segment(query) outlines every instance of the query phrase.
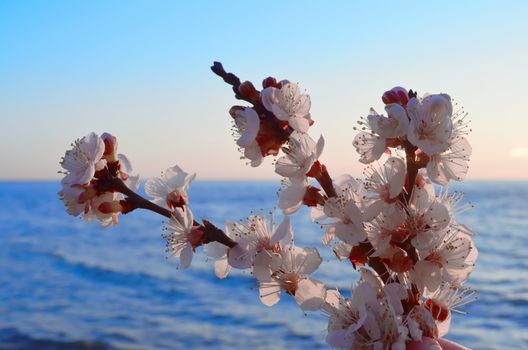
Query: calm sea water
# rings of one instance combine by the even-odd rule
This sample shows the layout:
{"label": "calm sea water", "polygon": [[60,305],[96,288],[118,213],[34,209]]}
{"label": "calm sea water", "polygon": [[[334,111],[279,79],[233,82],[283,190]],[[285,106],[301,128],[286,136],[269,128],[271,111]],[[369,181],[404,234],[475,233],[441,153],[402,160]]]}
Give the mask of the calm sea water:
{"label": "calm sea water", "polygon": [[[164,242],[161,237],[162,218],[150,212],[136,212],[122,217],[118,227],[102,230],[97,223],[86,224],[81,220],[66,215],[56,194],[58,183],[2,182],[0,186],[0,349],[325,349],[326,318],[318,313],[303,314],[290,297],[283,297],[279,305],[269,309],[259,302],[254,280],[246,274],[234,273],[225,280],[215,279],[212,262],[199,253],[189,270],[176,270],[177,260],[165,259]],[[528,182],[468,182],[455,187],[466,193],[466,200],[476,204],[475,209],[461,214],[458,219],[474,228],[477,233],[475,239],[480,252],[478,264],[468,284],[480,292],[480,300],[467,306],[468,316],[455,316],[449,338],[480,350],[505,349],[528,349]],[[193,185],[190,196],[196,218],[207,218],[220,225],[227,220],[245,218],[251,210],[268,212],[276,203],[277,183],[255,182],[198,182]],[[326,260],[316,275],[329,285],[347,291],[358,276],[349,264],[336,262],[328,249],[320,249]],[[297,244],[308,246],[319,246],[321,231],[307,220],[308,211],[304,210],[292,220]]]}

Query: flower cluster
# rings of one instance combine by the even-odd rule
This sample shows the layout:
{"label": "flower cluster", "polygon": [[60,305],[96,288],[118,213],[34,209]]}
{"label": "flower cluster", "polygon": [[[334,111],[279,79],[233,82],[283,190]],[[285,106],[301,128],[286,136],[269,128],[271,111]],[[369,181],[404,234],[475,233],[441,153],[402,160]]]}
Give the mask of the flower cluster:
{"label": "flower cluster", "polygon": [[66,152],[61,161],[64,177],[61,182],[62,190],[58,193],[66,208],[68,214],[75,216],[81,215],[87,220],[96,219],[100,221],[103,228],[118,223],[118,214],[123,212],[123,196],[105,182],[108,177],[119,177],[131,190],[136,190],[139,185],[139,176],[129,176],[132,169],[130,162],[124,155],[117,153],[117,138],[106,132],[100,136],[92,132],[83,138],[76,140]]}
{"label": "flower cluster", "polygon": [[[190,207],[189,188],[196,174],[189,174],[176,165],[164,171],[160,177],[146,180],[145,191],[152,199],[148,200],[136,193],[139,178],[130,176],[130,161],[117,153],[117,139],[108,133],[100,137],[93,133],[75,142],[60,163],[65,170],[60,195],[70,215],[99,218],[104,227],[117,222],[117,214],[125,214],[139,208],[150,210],[169,218],[164,235],[168,254],[179,258],[181,267],[188,268],[198,247],[203,246],[205,254],[214,260],[215,275],[225,279],[233,268],[251,272],[259,287],[259,298],[264,305],[272,306],[278,303],[282,293],[291,296],[303,311],[318,311],[328,316],[327,343],[335,349],[405,349],[409,343],[427,337],[437,339],[447,334],[453,312],[462,313],[461,307],[475,299],[475,291],[462,287],[472,271],[478,255],[470,228],[457,222],[455,215],[469,207],[461,204],[462,195],[435,188],[452,180],[461,181],[467,173],[471,148],[465,137],[469,133],[467,114],[445,94],[419,96],[398,86],[382,94],[386,115],[381,115],[371,108],[368,116],[359,120],[360,130],[352,142],[366,168],[361,179],[346,175],[332,178],[320,159],[326,142],[322,136],[315,140],[308,133],[313,121],[310,113],[311,99],[296,83],[269,77],[263,80],[261,92],[250,81],[242,82],[216,62],[211,69],[232,87],[236,98],[248,102],[249,106],[232,106],[230,112],[237,146],[252,167],[259,166],[268,155],[274,158],[275,173],[282,177],[277,206],[281,211],[281,222],[275,223],[275,217],[251,214],[244,220],[226,222],[224,231],[208,221],[196,222]],[[323,246],[330,246],[338,260],[351,262],[353,269],[359,269],[360,278],[347,297],[311,276],[323,262],[317,248],[295,246],[290,217],[304,205],[311,209],[311,219],[323,229],[321,240]]]}

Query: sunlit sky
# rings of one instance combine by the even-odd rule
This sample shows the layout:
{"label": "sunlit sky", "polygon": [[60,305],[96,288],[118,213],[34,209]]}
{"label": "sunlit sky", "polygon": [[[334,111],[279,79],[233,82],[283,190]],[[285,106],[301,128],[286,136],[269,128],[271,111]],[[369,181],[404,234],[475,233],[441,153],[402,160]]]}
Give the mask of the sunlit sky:
{"label": "sunlit sky", "polygon": [[323,133],[327,145],[321,159],[335,175],[348,173],[358,177],[363,169],[352,146],[355,122],[372,107],[382,112],[381,94],[397,84],[423,93],[447,92],[470,112],[473,132],[469,137],[473,150],[469,179],[528,179],[528,1],[445,1],[439,2],[405,1],[107,1],[0,1],[0,179],[57,179],[60,158],[71,141],[92,131],[113,133],[118,137],[120,150],[130,158],[137,172],[146,177],[158,175],[161,170],[176,164],[204,179],[276,179],[270,159],[260,169],[246,166],[236,148],[230,132],[229,106],[242,103],[234,99],[231,89],[210,71],[211,62],[218,60],[243,80],[253,80],[257,85],[269,75],[299,83],[311,96],[314,124],[310,134],[315,138]]}

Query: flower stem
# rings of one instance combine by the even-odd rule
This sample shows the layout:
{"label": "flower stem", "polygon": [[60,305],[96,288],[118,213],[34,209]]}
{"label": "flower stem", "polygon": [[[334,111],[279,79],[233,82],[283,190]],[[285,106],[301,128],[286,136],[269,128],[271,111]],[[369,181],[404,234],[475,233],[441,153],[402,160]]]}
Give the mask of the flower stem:
{"label": "flower stem", "polygon": [[[126,213],[138,208],[149,210],[168,218],[172,218],[172,212],[169,210],[155,204],[128,188],[124,182],[119,177],[111,177],[111,188],[116,192],[121,193],[128,197],[124,200],[127,209]],[[215,241],[227,246],[227,247],[232,248],[238,244],[231,239],[220,229],[215,226],[208,220],[203,220],[203,225],[202,225],[195,221],[194,223],[205,235],[204,243],[209,243]]]}

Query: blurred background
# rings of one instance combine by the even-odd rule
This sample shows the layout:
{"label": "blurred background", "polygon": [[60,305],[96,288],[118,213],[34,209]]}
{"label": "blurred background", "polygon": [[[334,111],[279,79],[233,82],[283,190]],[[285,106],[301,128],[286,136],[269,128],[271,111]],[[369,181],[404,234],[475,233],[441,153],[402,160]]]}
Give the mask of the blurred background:
{"label": "blurred background", "polygon": [[[92,131],[113,133],[119,140],[120,151],[127,155],[142,178],[150,177],[175,164],[199,175],[189,197],[196,217],[207,217],[217,224],[246,217],[250,209],[267,212],[275,208],[279,183],[270,161],[256,169],[246,166],[232,140],[228,110],[236,102],[230,88],[208,69],[215,59],[244,80],[252,80],[256,86],[269,75],[299,83],[312,98],[313,137],[323,134],[327,143],[322,159],[334,175],[346,173],[361,177],[362,167],[352,146],[355,122],[372,107],[382,112],[381,94],[397,84],[424,93],[447,92],[471,114],[473,133],[468,137],[474,149],[467,181],[452,188],[466,193],[465,201],[477,206],[457,218],[475,229],[480,258],[468,285],[479,290],[481,300],[466,307],[471,315],[455,317],[449,337],[475,349],[528,348],[528,305],[528,154],[526,100],[528,73],[528,3],[521,1],[447,1],[427,4],[419,1],[383,2],[309,1],[189,1],[56,1],[36,2],[0,1],[0,262],[0,349],[325,349],[326,316],[317,313],[303,314],[291,299],[285,297],[275,308],[261,306],[252,277],[237,272],[222,282],[214,277],[213,263],[198,253],[190,270],[175,270],[178,261],[165,259],[161,217],[139,211],[121,218],[119,226],[107,229],[67,216],[59,199],[59,159],[72,141]],[[332,252],[322,249],[326,260],[316,275],[328,284],[347,291],[358,276],[348,264],[330,260]],[[295,216],[293,226],[299,245],[319,245],[320,227],[309,222],[306,209]]]}

